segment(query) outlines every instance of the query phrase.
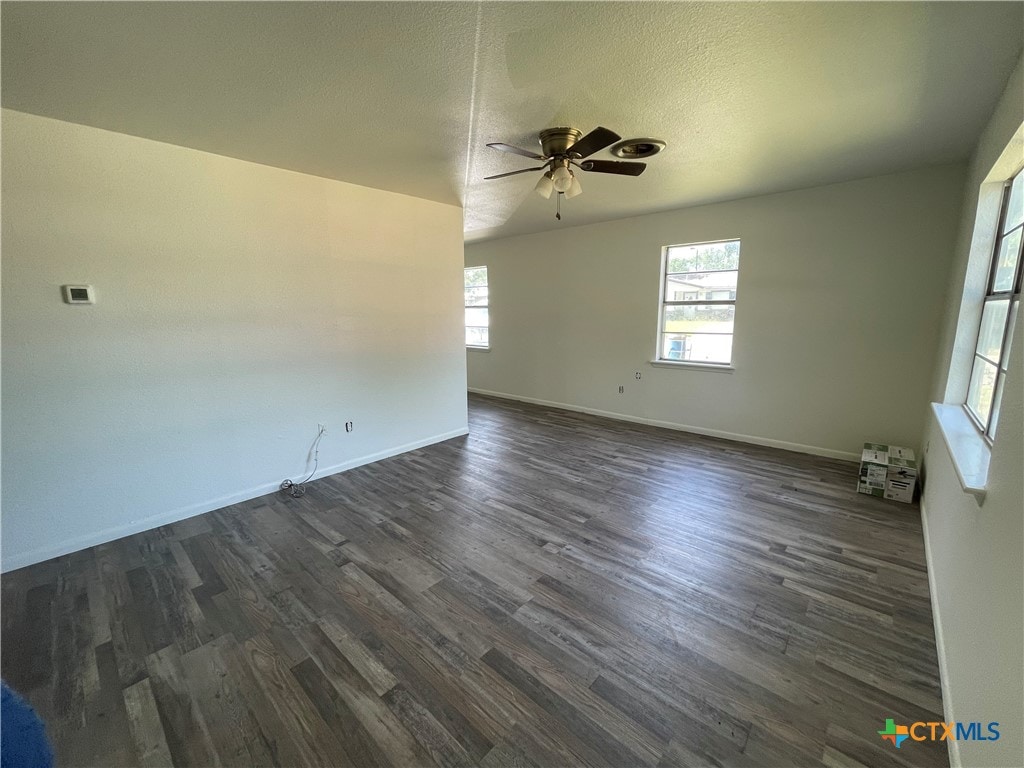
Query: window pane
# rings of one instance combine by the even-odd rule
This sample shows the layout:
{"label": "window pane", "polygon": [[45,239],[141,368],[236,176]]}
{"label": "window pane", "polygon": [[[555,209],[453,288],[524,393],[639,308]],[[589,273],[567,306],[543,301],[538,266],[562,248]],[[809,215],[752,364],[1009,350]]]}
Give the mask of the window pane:
{"label": "window pane", "polygon": [[1004,381],[1005,383],[1005,373],[999,373],[995,396],[992,408],[991,422],[989,426],[988,433],[991,438],[995,437],[998,420]]}
{"label": "window pane", "polygon": [[672,246],[668,248],[667,271],[671,273],[692,272],[699,272],[711,270],[733,270],[738,269],[738,264],[740,245],[739,241],[723,242],[698,245]]}
{"label": "window pane", "polygon": [[1020,301],[1015,301],[1010,312],[1010,318],[1006,335],[1006,339],[1004,343],[1000,367],[1004,370],[1008,369],[1009,354],[1012,344],[1019,305]]}
{"label": "window pane", "polygon": [[1019,173],[1014,180],[1011,187],[1010,196],[1007,209],[1006,220],[1003,229],[1004,233],[1008,231],[1024,221],[1024,173]]}
{"label": "window pane", "polygon": [[700,293],[696,290],[688,290],[684,287],[676,285],[670,285],[669,290],[666,295],[666,301],[696,301]]}
{"label": "window pane", "polygon": [[976,357],[974,363],[967,398],[967,406],[983,424],[987,423],[993,398],[997,368],[993,365],[980,358]]}
{"label": "window pane", "polygon": [[665,301],[735,299],[738,274],[737,270],[723,272],[670,274],[666,276]]}
{"label": "window pane", "polygon": [[1003,239],[996,257],[996,265],[993,283],[992,292],[998,292],[1009,291],[1013,289],[1013,280],[1018,259],[1019,258],[1022,230],[1018,229]]}
{"label": "window pane", "polygon": [[671,305],[664,307],[664,313],[662,330],[666,333],[712,333],[731,334],[733,330],[735,309],[735,305]]}
{"label": "window pane", "polygon": [[473,346],[488,346],[489,340],[489,332],[487,327],[466,327],[466,345]]}
{"label": "window pane", "polygon": [[1006,317],[1009,303],[1009,299],[998,299],[986,302],[984,306],[976,352],[994,362],[998,363],[1002,346]]}
{"label": "window pane", "polygon": [[486,306],[488,302],[488,289],[485,285],[480,287],[467,287],[465,290],[465,306]]}
{"label": "window pane", "polygon": [[465,308],[465,326],[485,327],[489,325],[488,312],[488,308]]}
{"label": "window pane", "polygon": [[476,286],[487,286],[487,267],[475,267],[473,268],[468,268],[464,270],[465,287]]}
{"label": "window pane", "polygon": [[699,333],[692,334],[666,333],[663,336],[661,359],[684,361],[718,363],[727,363],[731,362],[732,335],[705,334]]}

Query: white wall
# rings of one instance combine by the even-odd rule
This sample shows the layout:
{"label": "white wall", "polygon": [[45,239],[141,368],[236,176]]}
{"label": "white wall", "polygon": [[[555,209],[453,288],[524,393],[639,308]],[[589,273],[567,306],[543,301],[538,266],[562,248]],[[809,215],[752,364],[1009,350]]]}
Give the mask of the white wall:
{"label": "white wall", "polygon": [[[462,222],[459,208],[6,110],[3,114],[2,309],[3,375],[2,556],[5,570],[267,492],[313,468],[306,457],[320,421],[329,426],[320,451],[320,475],[466,432],[465,367],[461,310]],[[78,282],[95,285],[96,306],[63,305],[59,286]]]}
{"label": "white wall", "polygon": [[[468,351],[468,384],[474,389],[560,404],[850,459],[868,439],[920,447],[964,179],[964,166],[951,165],[809,189],[469,245],[466,249],[466,266],[489,266],[491,352]],[[742,239],[733,373],[650,367],[656,341],[661,250],[663,245],[725,239]],[[565,204],[563,216],[571,222],[573,205],[586,205],[585,196]],[[623,194],[629,194],[630,179],[623,179]]]}
{"label": "white wall", "polygon": [[[951,752],[952,764],[976,767],[1024,765],[1024,612],[1022,605],[1024,586],[1024,316],[1017,318],[997,433],[991,453],[987,493],[981,506],[960,488],[946,444],[933,419],[927,433],[926,482],[922,505],[943,685],[946,720],[1002,722],[1001,737],[997,742],[960,741]],[[1024,119],[1024,75],[1019,64],[999,105],[977,145],[967,183],[955,269],[950,283],[935,391],[949,402],[961,402],[977,329],[988,254],[982,251],[980,261],[969,258],[978,208],[982,184]],[[1009,153],[1015,167],[1003,172],[1008,176],[1024,163],[1024,155],[1019,146]]]}

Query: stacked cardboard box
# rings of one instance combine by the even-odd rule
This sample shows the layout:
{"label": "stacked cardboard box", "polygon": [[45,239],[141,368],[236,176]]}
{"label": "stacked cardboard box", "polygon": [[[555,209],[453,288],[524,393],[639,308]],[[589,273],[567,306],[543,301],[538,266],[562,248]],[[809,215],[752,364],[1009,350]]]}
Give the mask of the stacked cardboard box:
{"label": "stacked cardboard box", "polygon": [[918,467],[913,450],[909,448],[872,443],[865,443],[862,453],[858,487],[858,492],[904,502],[913,501],[918,471]]}

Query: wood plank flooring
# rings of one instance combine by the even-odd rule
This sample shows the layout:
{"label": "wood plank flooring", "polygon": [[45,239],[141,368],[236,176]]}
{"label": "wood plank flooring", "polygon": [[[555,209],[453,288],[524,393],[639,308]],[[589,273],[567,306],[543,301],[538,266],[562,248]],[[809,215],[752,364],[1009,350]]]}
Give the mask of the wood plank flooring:
{"label": "wood plank flooring", "polygon": [[943,719],[918,508],[855,494],[856,465],[522,404],[471,396],[470,435],[311,483],[303,499],[274,494],[7,574],[2,577],[2,673],[44,716],[61,766],[570,766],[946,766],[945,745],[907,742],[898,751],[877,736],[887,717],[902,723]]}

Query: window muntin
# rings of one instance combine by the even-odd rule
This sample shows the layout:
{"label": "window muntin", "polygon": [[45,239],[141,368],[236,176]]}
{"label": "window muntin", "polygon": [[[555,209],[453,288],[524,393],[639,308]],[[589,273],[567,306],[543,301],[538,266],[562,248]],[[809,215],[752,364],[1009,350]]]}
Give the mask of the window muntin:
{"label": "window muntin", "polygon": [[1014,324],[1019,310],[1022,276],[1022,241],[1024,233],[1024,171],[1019,173],[1005,186],[986,293],[965,406],[969,414],[987,439],[992,440],[995,435]]}
{"label": "window muntin", "polygon": [[465,329],[466,347],[489,348],[489,319],[487,266],[464,268]]}
{"label": "window muntin", "polygon": [[731,365],[740,247],[739,239],[713,242],[667,246],[663,252],[662,302],[659,318],[657,361],[688,362],[723,365]]}

